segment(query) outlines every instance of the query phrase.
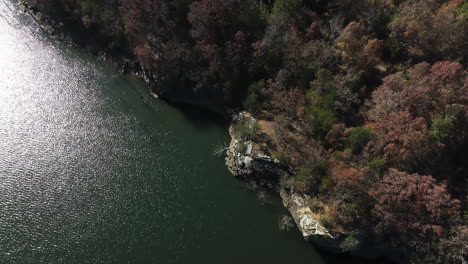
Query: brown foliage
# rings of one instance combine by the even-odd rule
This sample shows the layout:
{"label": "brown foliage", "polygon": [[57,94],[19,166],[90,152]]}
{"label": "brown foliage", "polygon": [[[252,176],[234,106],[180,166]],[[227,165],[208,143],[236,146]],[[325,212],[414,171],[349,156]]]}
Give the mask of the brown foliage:
{"label": "brown foliage", "polygon": [[147,34],[148,32],[157,33],[158,37],[165,38],[169,37],[161,32],[171,32],[174,28],[174,18],[170,18],[169,8],[168,7],[166,1],[158,0],[122,0],[121,7],[122,18],[124,26],[126,32],[133,35],[134,37],[138,35],[139,38],[143,38],[142,34]]}
{"label": "brown foliage", "polygon": [[435,63],[432,67],[426,63],[421,63],[414,66],[408,70],[407,74],[401,72],[387,76],[383,79],[383,83],[377,90],[373,92],[370,104],[371,107],[367,113],[369,121],[384,120],[391,112],[408,111],[414,117],[423,117],[429,120],[435,116],[441,114],[450,104],[465,104],[468,100],[468,82],[467,73],[460,63],[444,61]]}
{"label": "brown foliage", "polygon": [[238,25],[235,22],[240,10],[238,3],[238,1],[232,0],[202,0],[193,3],[190,5],[190,9],[187,17],[192,26],[191,34],[194,39],[210,43],[222,44],[226,41],[232,38],[237,30],[235,29]]}
{"label": "brown foliage", "polygon": [[133,50],[134,55],[142,62],[145,63],[149,62],[151,60],[153,56],[153,52],[151,48],[149,46],[139,44],[141,45],[137,45]]}
{"label": "brown foliage", "polygon": [[367,169],[363,168],[357,168],[353,167],[346,163],[341,161],[333,160],[330,167],[330,175],[336,184],[336,186],[343,186],[352,187],[358,185],[364,179]]}
{"label": "brown foliage", "polygon": [[417,162],[429,157],[433,152],[437,146],[432,143],[429,138],[425,119],[421,117],[413,118],[408,111],[402,111],[400,112],[393,112],[381,119],[376,120],[375,125],[375,140],[371,141],[366,148],[366,152],[371,154],[375,157],[383,155],[392,164],[401,168],[410,168]]}
{"label": "brown foliage", "polygon": [[463,0],[440,1],[428,1],[415,0],[411,1],[405,1],[401,6],[401,11],[396,19],[390,24],[391,36],[400,42],[400,46],[407,45],[409,54],[421,59],[432,60],[466,58],[466,44],[468,40],[468,34],[465,32],[468,27],[468,20],[458,15],[457,10],[463,3]]}
{"label": "brown foliage", "polygon": [[360,67],[375,67],[381,60],[381,55],[382,41],[367,33],[363,24],[355,21],[348,24],[341,33],[339,37],[336,39],[335,44],[342,52],[342,56],[346,64],[351,65],[357,65]]}
{"label": "brown foliage", "polygon": [[82,22],[85,27],[86,28],[90,28],[92,24],[92,21],[88,15],[87,15],[83,17],[82,18]]}
{"label": "brown foliage", "polygon": [[[371,157],[384,156],[388,161],[388,166],[411,171],[423,168],[435,167],[437,164],[427,164],[434,157],[441,153],[443,145],[429,136],[429,129],[436,117],[447,117],[447,109],[455,105],[466,105],[468,101],[468,88],[467,73],[461,64],[455,62],[443,61],[431,65],[427,63],[417,64],[405,71],[390,75],[383,79],[383,84],[373,92],[369,104],[370,108],[366,114],[375,136],[366,148],[365,153]],[[377,230],[388,232],[395,232],[413,240],[444,235],[449,227],[451,218],[456,218],[460,208],[459,202],[451,199],[444,185],[439,184],[430,176],[411,175],[391,169],[383,179],[375,185],[369,193],[377,201],[372,212],[378,221]],[[451,243],[449,238],[442,238],[443,242],[438,242],[430,245],[431,254],[419,249],[429,247],[428,243],[419,241],[414,243],[417,252],[425,252],[419,256],[427,256],[434,260],[450,254],[443,243]],[[460,125],[454,133],[456,138],[462,142],[465,128]],[[458,254],[450,259],[459,258]]]}
{"label": "brown foliage", "polygon": [[376,184],[369,193],[375,200],[375,204],[372,212],[378,223],[377,230],[387,232],[397,232],[409,238],[426,238],[443,235],[446,231],[451,221],[457,218],[460,207],[459,201],[451,199],[450,195],[447,191],[445,185],[437,183],[431,176],[404,173],[394,169],[390,169],[380,182]]}

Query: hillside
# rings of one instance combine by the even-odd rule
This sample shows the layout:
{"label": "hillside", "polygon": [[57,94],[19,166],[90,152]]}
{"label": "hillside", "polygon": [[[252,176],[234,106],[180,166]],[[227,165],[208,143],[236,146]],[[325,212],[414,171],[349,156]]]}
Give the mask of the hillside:
{"label": "hillside", "polygon": [[[465,66],[468,61],[468,3],[462,0],[309,0],[49,0],[27,0],[31,12],[54,25],[52,30],[99,55],[110,58],[125,72],[138,74],[146,80],[151,90],[163,99],[197,105],[227,116],[234,112],[248,111],[233,120],[231,130],[232,137],[238,140],[235,146],[236,153],[256,152],[276,168],[261,165],[239,170],[235,174],[262,182],[269,182],[273,188],[288,194],[308,197],[307,205],[322,225],[328,229],[348,235],[342,248],[354,248],[353,234],[360,233],[378,234],[390,246],[410,249],[410,260],[414,263],[466,263],[468,256],[467,194],[468,156],[468,73]],[[235,166],[246,166],[243,160]]]}

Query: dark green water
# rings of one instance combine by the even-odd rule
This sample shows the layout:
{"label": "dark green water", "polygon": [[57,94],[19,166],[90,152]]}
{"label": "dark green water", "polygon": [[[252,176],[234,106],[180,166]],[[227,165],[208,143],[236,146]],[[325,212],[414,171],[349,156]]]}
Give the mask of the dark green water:
{"label": "dark green water", "polygon": [[193,110],[184,112],[150,98],[141,82],[123,78],[113,69],[88,56],[64,47],[44,36],[34,22],[26,15],[21,13],[13,0],[0,0],[0,263],[211,263],[323,263],[321,257],[304,241],[296,230],[285,232],[278,229],[278,219],[285,211],[277,201],[269,206],[263,206],[256,200],[256,191],[250,191],[230,175],[221,159],[212,157],[211,153],[216,146],[228,140],[226,128],[213,117]]}

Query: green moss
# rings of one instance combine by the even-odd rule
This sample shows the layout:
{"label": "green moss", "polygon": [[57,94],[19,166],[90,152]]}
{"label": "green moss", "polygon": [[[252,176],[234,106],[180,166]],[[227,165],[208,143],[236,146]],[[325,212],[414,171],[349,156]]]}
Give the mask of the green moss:
{"label": "green moss", "polygon": [[310,89],[306,92],[306,100],[315,107],[319,108],[328,109],[332,109],[335,101],[336,95],[336,91],[334,90],[320,95],[316,90]]}
{"label": "green moss", "polygon": [[320,97],[319,103],[318,101],[320,107],[329,109],[333,108],[333,105],[335,101],[336,96],[336,92],[334,91],[327,93]]}
{"label": "green moss", "polygon": [[310,183],[311,188],[315,190],[321,190],[319,189],[328,190],[331,186],[331,182],[329,182],[327,178],[325,178],[329,165],[329,161],[327,159],[323,158],[315,164],[311,166],[308,166],[299,168],[294,178],[297,182],[298,181],[306,183]]}
{"label": "green moss", "polygon": [[261,17],[265,20],[267,20],[272,11],[272,7],[263,1],[258,1],[258,11]]}

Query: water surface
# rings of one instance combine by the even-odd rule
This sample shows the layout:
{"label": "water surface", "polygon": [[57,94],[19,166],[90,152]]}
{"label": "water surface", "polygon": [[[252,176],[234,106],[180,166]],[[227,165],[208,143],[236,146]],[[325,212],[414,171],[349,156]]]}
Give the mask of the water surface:
{"label": "water surface", "polygon": [[321,257],[302,239],[297,231],[285,232],[278,230],[278,219],[285,211],[278,202],[264,207],[256,200],[256,191],[248,190],[229,174],[222,160],[211,155],[216,146],[229,140],[225,126],[209,115],[194,110],[183,112],[149,97],[143,84],[139,81],[119,76],[115,70],[78,51],[66,47],[49,39],[27,15],[21,13],[14,0],[0,0],[0,263],[234,263],[323,263]]}

